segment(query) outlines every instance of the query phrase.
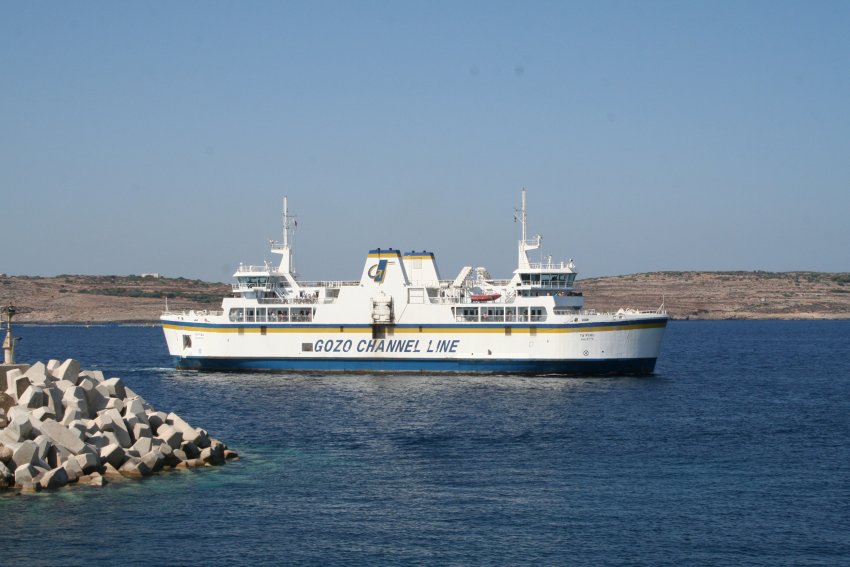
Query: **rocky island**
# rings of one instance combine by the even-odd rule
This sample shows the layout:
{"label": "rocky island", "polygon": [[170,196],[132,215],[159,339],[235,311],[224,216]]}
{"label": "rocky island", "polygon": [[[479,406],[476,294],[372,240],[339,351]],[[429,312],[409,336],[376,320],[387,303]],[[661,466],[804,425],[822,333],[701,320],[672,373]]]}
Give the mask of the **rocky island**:
{"label": "rocky island", "polygon": [[[737,271],[723,272],[684,272],[657,272],[584,279],[580,281],[585,297],[585,308],[605,311],[628,307],[639,309],[656,309],[663,304],[673,319],[850,319],[850,273]],[[167,304],[172,309],[219,309],[221,298],[231,293],[231,285],[191,279],[132,276],[101,276],[62,275],[53,277],[21,276],[0,276],[0,302],[26,306],[33,310],[16,318],[19,323],[156,323]]]}

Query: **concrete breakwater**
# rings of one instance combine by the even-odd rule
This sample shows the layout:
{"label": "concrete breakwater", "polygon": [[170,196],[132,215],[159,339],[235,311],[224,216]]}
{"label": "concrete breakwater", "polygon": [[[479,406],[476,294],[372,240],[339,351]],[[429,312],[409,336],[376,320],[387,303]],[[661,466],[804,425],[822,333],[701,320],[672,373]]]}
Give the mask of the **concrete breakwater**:
{"label": "concrete breakwater", "polygon": [[51,359],[46,365],[39,361],[31,365],[0,365],[0,487],[16,487],[26,492],[80,483],[101,486],[110,479],[145,477],[170,468],[190,468],[223,464],[230,459],[239,458],[235,452],[200,428],[193,427],[174,413],[157,411],[118,378],[106,379],[101,371],[81,371],[79,362],[71,358],[63,362]]}

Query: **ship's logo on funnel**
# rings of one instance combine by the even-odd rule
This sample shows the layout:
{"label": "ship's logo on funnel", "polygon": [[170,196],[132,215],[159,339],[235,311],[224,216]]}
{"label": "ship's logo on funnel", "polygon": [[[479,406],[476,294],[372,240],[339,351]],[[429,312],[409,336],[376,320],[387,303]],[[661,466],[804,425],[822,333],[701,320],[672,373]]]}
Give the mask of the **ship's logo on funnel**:
{"label": "ship's logo on funnel", "polygon": [[367,275],[377,283],[383,283],[386,274],[387,260],[380,260],[378,263],[370,267],[367,273]]}

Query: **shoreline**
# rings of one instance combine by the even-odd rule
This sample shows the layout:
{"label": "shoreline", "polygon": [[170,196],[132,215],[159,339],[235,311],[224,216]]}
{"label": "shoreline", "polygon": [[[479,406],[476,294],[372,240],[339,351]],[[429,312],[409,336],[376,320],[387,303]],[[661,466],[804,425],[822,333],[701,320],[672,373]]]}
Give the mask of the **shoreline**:
{"label": "shoreline", "polygon": [[[585,309],[613,313],[622,307],[654,311],[663,305],[672,320],[850,320],[850,273],[806,272],[703,272],[653,272],[577,280],[585,297]],[[195,310],[219,310],[222,298],[232,294],[231,285],[178,278],[156,278],[136,276],[87,276],[83,275],[37,276],[5,276],[0,276],[0,304],[28,308],[31,312],[16,315],[14,324],[69,325],[93,325],[98,324],[156,326],[168,303],[169,311]]]}

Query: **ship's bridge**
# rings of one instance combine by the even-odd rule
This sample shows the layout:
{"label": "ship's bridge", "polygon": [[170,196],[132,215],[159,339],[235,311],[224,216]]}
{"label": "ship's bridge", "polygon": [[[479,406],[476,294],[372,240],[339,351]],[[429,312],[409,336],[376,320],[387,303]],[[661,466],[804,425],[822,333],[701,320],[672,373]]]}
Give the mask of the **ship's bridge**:
{"label": "ship's bridge", "polygon": [[532,271],[528,272],[523,271],[519,275],[520,277],[516,287],[536,287],[562,289],[567,289],[572,288],[577,274],[573,273],[561,272]]}
{"label": "ship's bridge", "polygon": [[271,292],[281,285],[285,286],[287,281],[283,274],[280,273],[267,263],[263,266],[256,266],[240,265],[234,275],[237,281],[232,287],[233,292],[242,294],[253,292]]}
{"label": "ship's bridge", "polygon": [[579,285],[574,282],[578,274],[574,271],[575,265],[572,261],[555,263],[550,261],[542,263],[532,263],[515,271],[511,283],[511,287],[516,290],[517,298],[526,298],[548,296],[554,297],[556,307],[582,308],[583,302],[582,293]]}

